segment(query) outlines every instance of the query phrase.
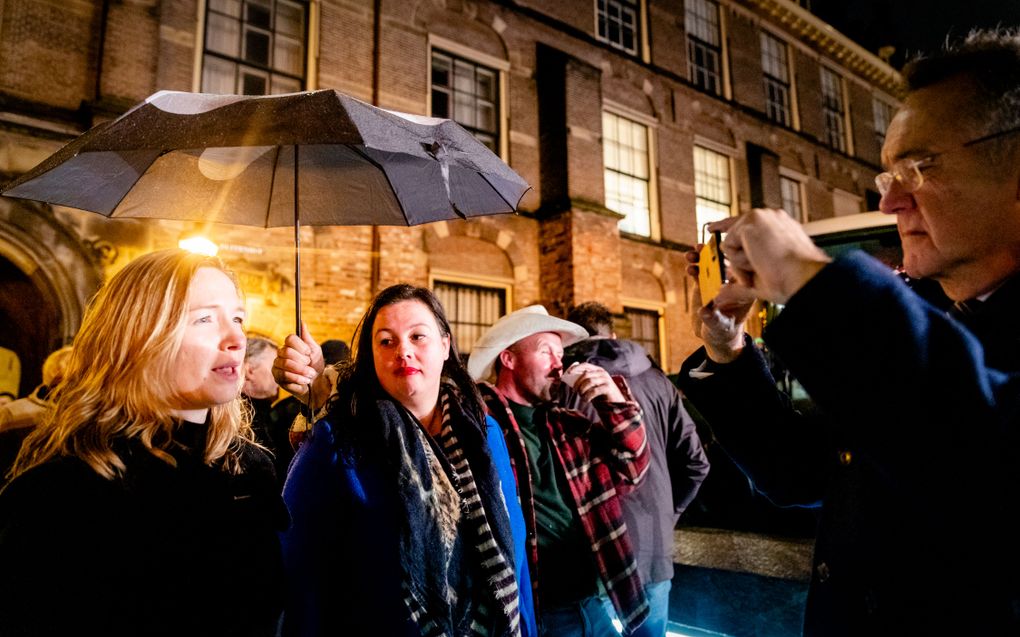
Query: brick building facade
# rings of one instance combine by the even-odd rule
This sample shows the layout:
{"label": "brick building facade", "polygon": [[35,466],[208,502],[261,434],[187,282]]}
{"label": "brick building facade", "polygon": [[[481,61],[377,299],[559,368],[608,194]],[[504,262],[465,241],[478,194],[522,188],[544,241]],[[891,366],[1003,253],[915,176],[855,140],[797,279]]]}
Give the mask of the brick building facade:
{"label": "brick building facade", "polygon": [[[6,180],[29,169],[75,135],[163,89],[221,92],[269,92],[331,87],[389,109],[457,118],[498,153],[533,186],[515,215],[403,228],[305,228],[303,236],[303,314],[316,337],[348,339],[374,292],[398,280],[437,287],[454,318],[463,349],[498,313],[541,301],[557,314],[582,301],[599,300],[621,315],[621,333],[640,339],[671,372],[696,345],[690,331],[684,251],[698,240],[701,223],[757,205],[783,206],[803,221],[874,208],[881,134],[895,104],[897,72],[788,0],[5,0],[0,3],[0,172]],[[47,352],[73,338],[85,302],[104,278],[139,253],[175,245],[184,234],[200,231],[220,245],[220,256],[238,271],[248,298],[250,329],[279,340],[293,329],[293,284],[290,230],[111,219],[4,198],[0,206],[0,345],[19,352],[25,371],[23,391],[38,380],[38,367]]]}

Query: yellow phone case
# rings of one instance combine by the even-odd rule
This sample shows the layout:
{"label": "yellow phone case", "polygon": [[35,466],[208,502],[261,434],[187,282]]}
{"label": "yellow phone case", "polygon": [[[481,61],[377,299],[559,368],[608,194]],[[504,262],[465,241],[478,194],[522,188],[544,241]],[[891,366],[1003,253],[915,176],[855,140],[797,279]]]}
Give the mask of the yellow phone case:
{"label": "yellow phone case", "polygon": [[720,237],[718,233],[713,233],[705,245],[701,249],[699,259],[699,282],[702,304],[706,305],[716,297],[725,281],[723,259],[719,246]]}

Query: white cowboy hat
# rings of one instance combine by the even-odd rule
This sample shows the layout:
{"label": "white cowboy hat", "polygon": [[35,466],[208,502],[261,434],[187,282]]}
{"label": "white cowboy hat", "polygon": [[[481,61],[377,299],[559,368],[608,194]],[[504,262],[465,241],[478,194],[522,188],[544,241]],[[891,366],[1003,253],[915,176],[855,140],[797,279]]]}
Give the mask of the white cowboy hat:
{"label": "white cowboy hat", "polygon": [[494,364],[500,353],[517,342],[531,335],[547,332],[557,333],[561,338],[565,347],[589,336],[588,332],[580,325],[558,318],[550,316],[542,305],[533,305],[518,310],[504,316],[491,326],[475,343],[469,358],[467,366],[469,374],[476,380],[488,379],[493,373]]}

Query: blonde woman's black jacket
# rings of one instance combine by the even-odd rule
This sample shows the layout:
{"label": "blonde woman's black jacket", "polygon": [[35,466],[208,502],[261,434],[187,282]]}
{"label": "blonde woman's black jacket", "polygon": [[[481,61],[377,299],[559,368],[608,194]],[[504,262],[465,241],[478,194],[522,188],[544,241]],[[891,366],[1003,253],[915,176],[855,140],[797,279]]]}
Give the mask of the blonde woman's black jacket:
{"label": "blonde woman's black jacket", "polygon": [[277,532],[287,527],[287,514],[277,490],[271,459],[261,450],[248,444],[242,453],[244,472],[236,476],[204,464],[193,449],[201,447],[205,427],[185,422],[180,438],[189,442],[172,450],[176,468],[132,442],[120,447],[127,468],[121,479],[105,480],[78,458],[61,458],[36,467],[12,481],[0,495],[0,633],[3,637],[57,635],[160,636],[274,636],[282,604],[280,547]]}

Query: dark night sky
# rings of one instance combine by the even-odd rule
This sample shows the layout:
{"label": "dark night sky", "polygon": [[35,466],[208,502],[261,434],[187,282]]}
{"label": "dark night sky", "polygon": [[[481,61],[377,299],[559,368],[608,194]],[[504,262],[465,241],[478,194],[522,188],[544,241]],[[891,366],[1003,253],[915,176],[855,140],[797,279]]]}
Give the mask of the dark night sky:
{"label": "dark night sky", "polygon": [[892,45],[897,48],[891,63],[898,68],[914,53],[936,49],[943,43],[947,35],[953,37],[965,35],[972,27],[1009,26],[1020,26],[1020,0],[812,0],[811,7],[815,14],[875,54],[882,45]]}

